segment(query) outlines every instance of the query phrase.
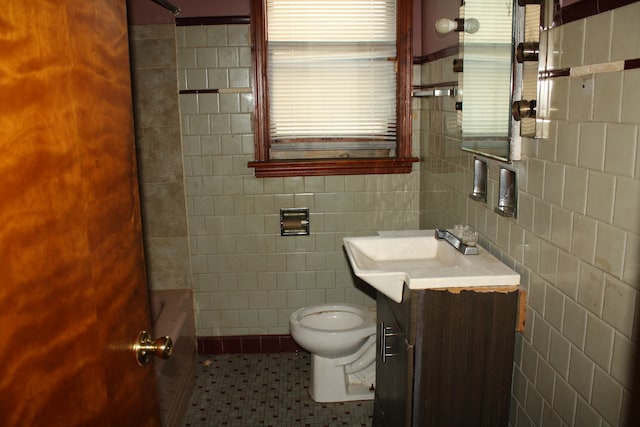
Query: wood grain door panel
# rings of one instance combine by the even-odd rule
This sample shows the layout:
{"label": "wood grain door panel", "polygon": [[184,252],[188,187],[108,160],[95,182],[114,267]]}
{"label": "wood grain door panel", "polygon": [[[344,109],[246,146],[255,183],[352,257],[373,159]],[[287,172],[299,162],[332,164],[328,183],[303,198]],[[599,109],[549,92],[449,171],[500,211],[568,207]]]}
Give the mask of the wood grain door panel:
{"label": "wood grain door panel", "polygon": [[126,9],[124,1],[59,1],[32,0],[7,2],[0,17],[0,251],[0,367],[0,406],[4,425],[71,425],[154,426],[160,424],[152,365],[137,367],[131,348],[139,330],[150,328],[143,250],[133,129]]}

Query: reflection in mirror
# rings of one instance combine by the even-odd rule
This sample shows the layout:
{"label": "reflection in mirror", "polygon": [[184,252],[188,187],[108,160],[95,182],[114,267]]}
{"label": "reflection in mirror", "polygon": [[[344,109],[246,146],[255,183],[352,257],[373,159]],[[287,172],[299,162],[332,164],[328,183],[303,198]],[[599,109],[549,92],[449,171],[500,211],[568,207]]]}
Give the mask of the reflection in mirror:
{"label": "reflection in mirror", "polygon": [[479,22],[479,30],[473,33],[461,32],[461,55],[464,60],[464,71],[461,75],[462,109],[461,115],[462,135],[462,149],[506,161],[512,160],[510,145],[511,129],[511,107],[513,64],[513,42],[514,38],[513,23],[514,4],[500,0],[466,0],[462,9],[465,19],[474,18]]}

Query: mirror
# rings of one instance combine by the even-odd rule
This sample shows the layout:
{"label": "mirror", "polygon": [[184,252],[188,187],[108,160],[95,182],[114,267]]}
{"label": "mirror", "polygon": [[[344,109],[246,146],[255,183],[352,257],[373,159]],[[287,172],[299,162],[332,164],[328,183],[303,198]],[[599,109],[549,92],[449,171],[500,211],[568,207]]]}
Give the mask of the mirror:
{"label": "mirror", "polygon": [[473,19],[478,21],[478,29],[474,32],[460,32],[463,70],[459,78],[459,88],[461,92],[462,108],[461,114],[462,149],[507,161],[511,159],[510,152],[511,110],[513,47],[513,17],[514,5],[501,0],[466,0],[461,9],[461,14],[466,21]]}
{"label": "mirror", "polygon": [[[465,0],[460,12],[465,21],[477,20],[478,26],[472,31],[460,31],[460,56],[463,62],[463,72],[459,74],[459,90],[462,109],[458,113],[462,131],[462,150],[507,162],[520,159],[521,136],[535,137],[535,99],[538,69],[537,60],[540,14],[540,0],[520,0],[512,2],[501,0]],[[535,3],[535,10],[526,11],[526,3]]]}

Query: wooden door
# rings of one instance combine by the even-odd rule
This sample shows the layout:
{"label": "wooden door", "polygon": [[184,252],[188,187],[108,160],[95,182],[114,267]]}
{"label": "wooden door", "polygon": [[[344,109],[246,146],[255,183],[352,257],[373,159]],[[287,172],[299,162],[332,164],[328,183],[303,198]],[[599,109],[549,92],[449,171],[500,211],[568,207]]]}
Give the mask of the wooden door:
{"label": "wooden door", "polygon": [[138,367],[131,347],[139,331],[150,327],[143,251],[133,129],[125,0],[85,1],[10,0],[4,3],[0,17],[0,411],[3,426],[142,426],[159,424],[156,388],[152,365]]}

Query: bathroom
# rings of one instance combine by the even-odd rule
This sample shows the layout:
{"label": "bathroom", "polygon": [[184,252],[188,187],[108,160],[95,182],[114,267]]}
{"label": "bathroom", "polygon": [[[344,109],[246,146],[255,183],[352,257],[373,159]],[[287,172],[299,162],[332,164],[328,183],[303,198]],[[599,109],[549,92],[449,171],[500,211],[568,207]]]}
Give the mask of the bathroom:
{"label": "bathroom", "polygon": [[[511,425],[623,425],[631,396],[631,365],[637,333],[634,329],[634,314],[638,306],[640,230],[640,191],[639,108],[640,72],[635,61],[625,70],[594,74],[590,91],[582,87],[585,80],[567,75],[553,78],[550,95],[554,112],[547,124],[549,137],[522,143],[522,160],[511,163],[518,176],[518,218],[513,220],[496,214],[491,203],[478,203],[469,198],[473,177],[473,155],[460,150],[460,137],[450,125],[456,113],[451,103],[414,99],[413,155],[421,159],[409,174],[278,178],[256,178],[247,163],[253,160],[252,93],[243,91],[221,94],[187,92],[195,89],[250,88],[249,1],[218,1],[205,6],[195,1],[174,1],[193,22],[175,26],[172,14],[147,0],[130,3],[130,33],[133,56],[141,190],[149,281],[152,291],[182,289],[193,293],[198,350],[203,353],[222,352],[290,351],[293,347],[288,334],[289,315],[298,308],[328,302],[344,302],[372,306],[376,301],[361,283],[355,283],[342,248],[342,236],[373,234],[380,230],[430,229],[464,223],[479,231],[483,245],[521,275],[521,284],[528,291],[527,328],[516,337],[511,414]],[[550,55],[557,69],[640,58],[640,2],[590,14],[546,30]],[[422,19],[423,37],[415,37],[414,83],[426,85],[457,80],[449,65],[457,53],[457,37],[427,34],[434,19],[457,14],[457,3],[440,0],[414,4],[414,21]],[[280,237],[280,208],[310,208],[310,236]],[[490,202],[496,195],[498,161],[489,160]],[[590,1],[559,3],[570,12]],[[198,17],[217,17],[200,26]]]}

